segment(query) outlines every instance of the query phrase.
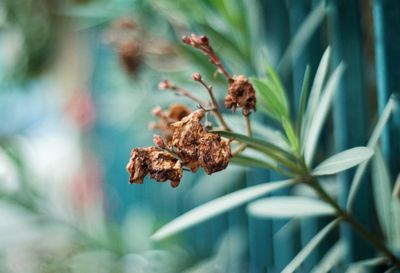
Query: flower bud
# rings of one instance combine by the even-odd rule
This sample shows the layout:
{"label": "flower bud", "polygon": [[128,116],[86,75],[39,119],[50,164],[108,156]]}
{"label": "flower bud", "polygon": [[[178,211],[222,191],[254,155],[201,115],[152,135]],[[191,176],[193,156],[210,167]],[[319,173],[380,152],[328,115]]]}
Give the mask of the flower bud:
{"label": "flower bud", "polygon": [[195,74],[194,72],[192,76],[193,80],[197,81],[201,81],[202,79],[202,77],[200,73],[196,72]]}
{"label": "flower bud", "polygon": [[169,89],[171,86],[170,82],[168,80],[164,80],[160,82],[158,86],[158,88],[162,90]]}
{"label": "flower bud", "polygon": [[153,142],[155,145],[156,146],[161,148],[165,148],[167,147],[164,142],[164,141],[160,135],[156,135],[156,133],[153,137]]}

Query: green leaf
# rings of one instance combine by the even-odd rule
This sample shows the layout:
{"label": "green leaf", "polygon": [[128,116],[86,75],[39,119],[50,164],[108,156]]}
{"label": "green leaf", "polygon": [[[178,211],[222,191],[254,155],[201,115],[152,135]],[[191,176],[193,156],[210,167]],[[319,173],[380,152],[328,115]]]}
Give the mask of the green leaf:
{"label": "green leaf", "polygon": [[301,139],[304,147],[306,139],[305,137],[308,133],[311,121],[314,115],[317,108],[320,97],[327,73],[329,67],[330,51],[330,46],[325,51],[322,57],[314,79],[312,88],[308,99],[307,108],[305,112],[304,119],[304,123],[302,129]]}
{"label": "green leaf", "polygon": [[268,65],[267,68],[267,75],[269,76],[273,83],[273,85],[275,88],[275,92],[285,111],[284,112],[288,117],[289,115],[289,106],[288,101],[285,90],[282,83],[281,82],[278,75],[271,65]]}
{"label": "green leaf", "polygon": [[375,205],[377,209],[377,215],[385,236],[385,238],[389,243],[393,243],[394,235],[395,230],[393,230],[392,222],[392,205],[391,182],[390,175],[382,154],[379,149],[376,149],[375,156],[372,161],[372,183]]}
{"label": "green leaf", "polygon": [[388,262],[388,258],[386,257],[375,257],[377,258],[373,258],[364,260],[351,264],[346,271],[346,273],[360,273],[369,272],[367,268],[370,267],[376,267],[376,266],[384,264]]}
{"label": "green leaf", "polygon": [[257,94],[260,94],[259,99],[260,98],[262,103],[260,104],[261,108],[265,110],[267,114],[276,119],[279,120],[281,116],[288,116],[287,109],[284,102],[277,92],[277,89],[272,82],[268,79],[250,78],[251,83],[252,83],[256,90]]}
{"label": "green leaf", "polygon": [[[374,129],[368,142],[367,147],[374,149],[377,144],[380,137],[386,124],[390,117],[394,106],[394,102],[392,98],[390,98],[385,107]],[[354,175],[353,180],[352,180],[346,207],[347,207],[347,210],[351,210],[353,202],[356,196],[358,189],[360,186],[361,182],[369,161],[366,161],[358,166]]]}
{"label": "green leaf", "polygon": [[300,150],[298,139],[298,138],[296,134],[293,129],[291,122],[285,117],[282,117],[282,125],[288,138],[291,145],[293,151],[298,154]]}
{"label": "green leaf", "polygon": [[312,238],[309,242],[295,257],[283,270],[282,273],[293,273],[304,261],[308,256],[318,245],[329,233],[331,231],[338,225],[341,219],[339,218],[337,219],[336,219],[326,226]]}
{"label": "green leaf", "polygon": [[243,166],[248,167],[255,167],[269,169],[274,169],[278,167],[278,164],[275,162],[271,163],[243,155],[240,154],[235,156],[230,159],[230,162],[233,163]]}
{"label": "green leaf", "polygon": [[308,44],[308,42],[312,36],[318,28],[325,17],[327,12],[327,8],[325,5],[325,1],[321,1],[317,7],[313,9],[300,26],[292,39],[281,60],[278,66],[278,71],[285,73],[290,69],[290,67],[297,59]]}
{"label": "green leaf", "polygon": [[327,252],[317,265],[315,266],[311,272],[312,273],[329,273],[334,266],[340,263],[341,260],[344,256],[345,250],[343,241],[339,241],[333,245]]}
{"label": "green leaf", "polygon": [[306,164],[310,167],[315,152],[319,136],[322,129],[330,108],[334,93],[337,89],[341,77],[344,71],[344,66],[342,62],[335,70],[329,79],[320,100],[318,101],[318,105],[315,112],[312,116],[311,122],[305,138],[304,153]]}
{"label": "green leaf", "polygon": [[392,196],[393,199],[400,199],[400,172],[399,175],[398,175],[393,189]]}
{"label": "green leaf", "polygon": [[[285,136],[278,130],[262,123],[256,120],[257,119],[252,119],[251,122],[253,133],[256,136],[264,140],[274,144],[278,147],[286,151],[290,151],[290,148],[288,144]],[[231,128],[235,128],[238,133],[245,134],[247,131],[246,126],[244,120],[242,116],[234,115],[230,115],[228,114],[223,116],[225,120]]]}
{"label": "green leaf", "polygon": [[285,219],[294,217],[299,218],[314,217],[331,215],[335,215],[335,210],[329,205],[324,202],[314,199],[306,197],[294,196],[282,196],[280,197],[271,197],[258,200],[251,203],[247,206],[247,213],[252,216],[260,218],[285,218]]}
{"label": "green leaf", "polygon": [[294,158],[292,154],[286,151],[272,143],[264,140],[258,139],[244,135],[222,130],[214,130],[216,131],[212,131],[212,132],[219,134],[224,137],[234,139],[242,143],[246,144],[250,147],[254,148],[266,154],[272,158],[278,160],[283,158],[283,157],[287,159],[292,159]]}
{"label": "green leaf", "polygon": [[320,175],[329,175],[338,173],[353,167],[371,158],[374,153],[372,149],[365,147],[356,147],[339,153],[334,155],[320,163],[312,172],[312,174],[317,176]]}
{"label": "green leaf", "polygon": [[303,126],[305,112],[307,104],[307,101],[310,89],[309,87],[310,83],[310,66],[307,65],[304,76],[299,105],[298,117],[297,126],[297,130],[299,137],[301,134],[301,129]]}
{"label": "green leaf", "polygon": [[232,209],[264,195],[277,190],[293,185],[295,181],[291,179],[280,181],[267,183],[242,189],[213,200],[187,212],[175,219],[154,233],[151,238],[154,240],[162,240],[188,228],[221,214]]}

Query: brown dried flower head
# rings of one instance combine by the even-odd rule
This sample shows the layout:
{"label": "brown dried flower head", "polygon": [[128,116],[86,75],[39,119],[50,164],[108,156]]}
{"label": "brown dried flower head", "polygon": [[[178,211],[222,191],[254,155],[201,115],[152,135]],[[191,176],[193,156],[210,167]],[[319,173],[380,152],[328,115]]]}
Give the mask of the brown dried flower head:
{"label": "brown dried flower head", "polygon": [[228,165],[231,154],[230,145],[225,141],[223,141],[219,135],[206,132],[200,122],[206,112],[201,109],[192,113],[181,121],[173,124],[174,132],[172,139],[171,144],[175,150],[176,154],[180,157],[184,164],[194,172],[201,166],[207,174],[210,174],[225,169]]}
{"label": "brown dried flower head", "polygon": [[182,177],[182,165],[180,161],[171,154],[156,147],[149,147],[147,148],[136,148],[132,150],[130,160],[127,166],[127,170],[130,175],[130,183],[142,184],[145,176],[148,175],[153,179],[159,182],[164,182],[170,179],[172,187],[177,187],[179,184]]}
{"label": "brown dried flower head", "polygon": [[220,171],[224,169],[228,166],[229,161],[231,157],[231,151],[230,146],[227,141],[222,140],[220,135],[215,134],[211,133],[205,133],[202,137],[200,141],[199,150],[199,159],[200,165],[204,170],[208,174],[212,174],[212,173]]}
{"label": "brown dried flower head", "polygon": [[153,109],[152,114],[160,118],[158,122],[152,125],[152,129],[159,131],[167,144],[171,141],[174,129],[171,125],[176,122],[189,115],[191,111],[185,105],[181,104],[171,104],[169,109],[165,111],[159,106]]}
{"label": "brown dried flower head", "polygon": [[252,84],[248,80],[245,76],[240,75],[233,79],[230,84],[227,95],[225,98],[225,106],[230,109],[232,108],[234,112],[237,107],[242,108],[243,115],[249,115],[252,110],[255,111],[256,107],[256,98],[255,91]]}

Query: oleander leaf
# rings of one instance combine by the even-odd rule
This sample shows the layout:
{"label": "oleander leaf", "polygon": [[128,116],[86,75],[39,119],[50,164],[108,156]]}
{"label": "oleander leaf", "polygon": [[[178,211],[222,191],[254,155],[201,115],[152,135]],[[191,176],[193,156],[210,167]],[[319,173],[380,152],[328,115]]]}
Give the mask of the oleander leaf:
{"label": "oleander leaf", "polygon": [[158,241],[164,239],[193,226],[223,213],[257,198],[274,191],[293,185],[295,181],[291,179],[287,180],[266,183],[259,185],[250,187],[240,190],[234,192],[218,198],[206,203],[191,210],[176,218],[153,234],[151,238]]}
{"label": "oleander leaf", "polygon": [[315,176],[322,175],[329,175],[338,173],[353,167],[371,158],[374,153],[373,150],[367,147],[356,147],[339,153],[334,155],[320,163],[312,172]]}

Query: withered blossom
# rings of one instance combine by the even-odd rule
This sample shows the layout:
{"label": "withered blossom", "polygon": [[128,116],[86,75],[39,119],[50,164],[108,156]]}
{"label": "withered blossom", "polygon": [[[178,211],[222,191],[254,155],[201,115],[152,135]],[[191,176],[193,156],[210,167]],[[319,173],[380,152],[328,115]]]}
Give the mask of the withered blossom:
{"label": "withered blossom", "polygon": [[210,174],[225,169],[229,162],[231,156],[230,145],[225,141],[219,135],[207,132],[200,122],[206,112],[201,109],[192,113],[180,121],[173,124],[174,132],[172,139],[171,144],[176,154],[180,157],[184,164],[186,166],[191,169],[192,172],[196,172],[199,167],[203,168],[207,174]]}
{"label": "withered blossom", "polygon": [[240,75],[233,79],[232,80],[229,87],[228,92],[225,98],[225,104],[226,108],[230,109],[232,108],[234,112],[237,107],[242,108],[243,115],[248,116],[252,110],[255,111],[256,107],[256,98],[255,91],[252,84],[248,80],[245,76]]}
{"label": "withered blossom", "polygon": [[159,118],[159,121],[151,126],[153,129],[159,131],[167,144],[171,141],[173,133],[173,128],[171,125],[176,122],[189,115],[191,111],[184,105],[179,103],[170,105],[169,110],[163,111],[161,107],[157,106],[157,107],[153,109],[152,113]]}
{"label": "withered blossom", "polygon": [[208,175],[222,170],[226,168],[228,164],[231,157],[231,151],[230,146],[227,141],[222,140],[220,135],[212,133],[205,133],[200,140],[199,151],[199,159],[200,165]]}
{"label": "withered blossom", "polygon": [[196,172],[200,164],[198,160],[198,148],[201,138],[205,132],[203,127],[200,122],[203,117],[204,117],[205,111],[200,109],[193,112],[189,115],[183,118],[182,120],[172,124],[173,130],[173,134],[172,139],[170,143],[176,153],[181,159],[185,166],[191,169],[192,172]]}
{"label": "withered blossom", "polygon": [[159,148],[155,147],[150,147],[146,148],[135,148],[132,150],[130,160],[126,167],[128,172],[130,176],[129,182],[131,183],[142,184],[145,176],[148,175],[153,179],[159,182],[164,182],[170,179],[172,187],[177,187],[181,180],[183,171],[181,162],[171,154]]}

